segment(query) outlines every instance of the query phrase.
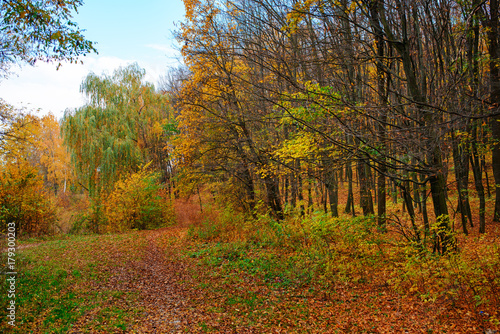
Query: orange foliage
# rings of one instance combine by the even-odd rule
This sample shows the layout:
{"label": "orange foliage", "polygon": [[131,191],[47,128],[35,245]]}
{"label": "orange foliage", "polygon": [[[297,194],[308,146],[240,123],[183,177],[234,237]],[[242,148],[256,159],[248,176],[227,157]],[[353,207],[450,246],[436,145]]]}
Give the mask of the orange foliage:
{"label": "orange foliage", "polygon": [[5,231],[7,224],[15,223],[18,234],[31,236],[52,233],[56,219],[56,208],[46,186],[46,180],[54,186],[62,180],[61,173],[69,173],[67,162],[69,161],[67,154],[60,144],[61,140],[59,136],[59,126],[53,115],[46,116],[41,119],[33,115],[17,115],[12,123],[8,125],[9,137],[2,142],[0,153],[1,162],[0,167],[0,210],[1,231]]}
{"label": "orange foliage", "polygon": [[36,170],[27,164],[20,164],[17,166],[12,164],[5,169],[0,171],[0,231],[4,234],[8,223],[15,223],[18,235],[30,236],[46,234],[53,232],[53,224],[56,220],[55,213],[55,207],[43,185],[43,180]]}

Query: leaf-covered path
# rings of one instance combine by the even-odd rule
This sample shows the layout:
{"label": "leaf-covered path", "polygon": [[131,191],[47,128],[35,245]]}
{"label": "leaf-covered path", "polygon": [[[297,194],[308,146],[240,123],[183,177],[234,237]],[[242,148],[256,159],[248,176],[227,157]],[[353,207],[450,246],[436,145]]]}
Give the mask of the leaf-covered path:
{"label": "leaf-covered path", "polygon": [[[149,333],[163,333],[194,332],[189,328],[195,328],[202,316],[196,309],[189,305],[191,289],[186,288],[189,275],[186,269],[186,262],[179,259],[181,243],[184,239],[189,225],[195,223],[198,218],[197,210],[194,205],[184,203],[185,212],[178,210],[178,225],[151,231],[138,231],[132,247],[137,247],[140,256],[129,258],[127,252],[108,252],[116,258],[118,265],[106,268],[109,272],[109,279],[96,289],[119,291],[132,294],[138,293],[135,303],[129,306],[141,311],[134,320],[134,325],[129,325],[126,332]],[[90,320],[82,317],[71,332],[76,333],[82,332],[81,326]],[[86,316],[91,319],[94,314],[90,313]]]}
{"label": "leaf-covered path", "polygon": [[[424,303],[418,299],[397,294],[386,285],[377,283],[367,284],[340,285],[331,293],[308,293],[307,289],[274,290],[255,277],[242,272],[236,273],[237,279],[224,276],[216,267],[212,273],[207,266],[195,266],[192,260],[179,257],[184,251],[178,247],[185,247],[187,227],[183,225],[139,233],[146,241],[141,259],[125,262],[123,266],[117,267],[108,283],[108,288],[131,292],[139,291],[139,297],[134,307],[144,310],[128,330],[139,333],[194,333],[203,332],[228,333],[426,333],[434,332],[451,333],[483,333],[485,329],[477,317],[458,308],[451,307],[448,300],[439,300],[433,303]],[[259,301],[256,306],[250,307],[243,302],[235,304],[231,301],[237,299],[243,300],[249,296]]]}
{"label": "leaf-covered path", "polygon": [[139,305],[144,311],[140,320],[132,327],[134,331],[152,333],[165,333],[179,331],[183,328],[188,328],[196,318],[196,312],[188,308],[182,285],[177,282],[182,282],[186,273],[183,263],[166,257],[164,250],[160,248],[158,244],[160,239],[167,237],[175,238],[180,231],[176,229],[163,229],[143,234],[147,241],[143,258],[137,261],[130,261],[118,271],[109,283],[116,288],[127,291],[139,291]]}

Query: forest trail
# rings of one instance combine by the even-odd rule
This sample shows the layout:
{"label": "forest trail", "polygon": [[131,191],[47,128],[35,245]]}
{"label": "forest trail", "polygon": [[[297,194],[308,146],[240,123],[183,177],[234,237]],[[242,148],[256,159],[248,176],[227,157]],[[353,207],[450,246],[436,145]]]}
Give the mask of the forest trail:
{"label": "forest trail", "polygon": [[183,263],[165,254],[165,250],[161,244],[161,240],[179,238],[185,233],[186,228],[166,228],[154,231],[148,231],[143,234],[147,242],[143,258],[138,261],[128,263],[128,268],[124,269],[124,274],[114,276],[114,281],[129,291],[139,291],[140,307],[145,310],[140,319],[131,329],[141,333],[163,333],[182,332],[184,328],[188,328],[197,318],[196,310],[189,308],[186,295],[187,292],[179,282],[185,281],[187,273]]}
{"label": "forest trail", "polygon": [[178,258],[178,247],[182,247],[181,243],[184,239],[190,225],[198,223],[200,219],[200,209],[190,201],[180,200],[176,201],[176,225],[151,231],[144,231],[140,234],[145,238],[146,242],[142,258],[138,261],[130,261],[120,274],[116,275],[111,283],[130,291],[139,291],[140,306],[145,311],[130,330],[140,333],[172,333],[183,332],[199,322],[201,315],[197,310],[189,305],[189,291],[182,282],[189,281],[189,274],[186,267],[186,263]]}
{"label": "forest trail", "polygon": [[[156,230],[140,231],[133,247],[140,247],[138,250],[140,254],[139,258],[129,257],[126,251],[116,255],[120,265],[113,267],[106,268],[110,275],[109,280],[95,287],[102,291],[110,290],[128,293],[137,294],[137,299],[132,302],[123,299],[118,302],[126,303],[129,309],[140,310],[133,323],[123,332],[146,333],[180,333],[194,327],[203,316],[189,304],[189,295],[193,290],[186,286],[190,279],[186,266],[186,262],[179,258],[179,247],[183,247],[183,242],[190,225],[198,222],[200,218],[199,209],[192,203],[179,200],[176,206],[177,224]],[[74,325],[70,333],[82,333],[87,324],[93,321],[96,316],[95,312],[89,312]]]}

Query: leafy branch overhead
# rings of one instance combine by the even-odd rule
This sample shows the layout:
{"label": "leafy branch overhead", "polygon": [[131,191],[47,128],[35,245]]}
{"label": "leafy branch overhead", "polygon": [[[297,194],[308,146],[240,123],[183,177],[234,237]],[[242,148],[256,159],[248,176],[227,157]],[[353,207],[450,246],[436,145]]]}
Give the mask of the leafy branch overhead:
{"label": "leafy branch overhead", "polygon": [[76,23],[72,21],[72,16],[83,3],[83,0],[45,0],[41,1],[19,0],[6,0],[0,2],[0,69],[2,75],[6,75],[10,66],[16,63],[27,63],[33,65],[38,61],[55,61],[60,63],[65,60],[76,62],[80,56],[96,51],[94,44],[83,36],[83,32]]}

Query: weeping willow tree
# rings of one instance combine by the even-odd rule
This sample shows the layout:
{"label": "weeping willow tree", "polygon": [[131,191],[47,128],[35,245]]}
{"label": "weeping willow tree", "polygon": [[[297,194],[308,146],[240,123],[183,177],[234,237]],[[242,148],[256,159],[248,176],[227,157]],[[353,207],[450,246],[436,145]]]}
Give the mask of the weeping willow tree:
{"label": "weeping willow tree", "polygon": [[169,110],[167,97],[156,92],[153,85],[144,82],[145,71],[134,64],[117,70],[111,75],[101,75],[89,74],[81,85],[81,92],[87,96],[87,104],[79,109],[66,112],[62,124],[62,130],[65,144],[70,150],[72,162],[81,185],[87,189],[92,200],[98,200],[102,194],[109,192],[119,178],[138,170],[141,165],[151,161],[153,166],[160,170],[169,157],[164,152],[164,125],[169,123],[172,116]]}

